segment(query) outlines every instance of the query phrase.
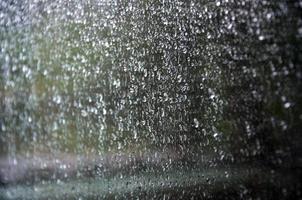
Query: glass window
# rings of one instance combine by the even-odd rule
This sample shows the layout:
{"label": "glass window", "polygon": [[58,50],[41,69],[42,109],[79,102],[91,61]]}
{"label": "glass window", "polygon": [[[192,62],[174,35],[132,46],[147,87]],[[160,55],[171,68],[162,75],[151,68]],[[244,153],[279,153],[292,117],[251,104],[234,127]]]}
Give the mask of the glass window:
{"label": "glass window", "polygon": [[58,0],[0,0],[0,199],[297,199],[301,198],[302,136],[302,71],[302,38],[301,1],[191,0],[98,0],[80,1]]}

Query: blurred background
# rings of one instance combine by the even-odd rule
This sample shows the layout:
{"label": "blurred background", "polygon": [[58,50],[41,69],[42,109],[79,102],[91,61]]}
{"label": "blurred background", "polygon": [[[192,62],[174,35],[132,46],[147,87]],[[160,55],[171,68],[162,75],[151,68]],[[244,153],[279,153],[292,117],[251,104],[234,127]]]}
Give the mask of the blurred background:
{"label": "blurred background", "polygon": [[51,0],[0,0],[0,195],[1,199],[123,199],[127,198],[162,199],[301,199],[302,135],[302,71],[302,34],[301,1],[192,0],[188,1],[180,0],[91,0],[87,1]]}

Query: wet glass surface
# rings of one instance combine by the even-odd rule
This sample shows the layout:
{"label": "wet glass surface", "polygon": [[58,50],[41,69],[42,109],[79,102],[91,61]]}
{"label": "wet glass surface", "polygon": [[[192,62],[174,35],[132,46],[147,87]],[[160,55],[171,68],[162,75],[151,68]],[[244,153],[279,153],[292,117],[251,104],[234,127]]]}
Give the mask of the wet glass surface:
{"label": "wet glass surface", "polygon": [[302,131],[302,67],[302,34],[301,1],[191,0],[150,0],[98,0],[80,1],[58,0],[0,0],[0,199],[193,199],[301,199]]}

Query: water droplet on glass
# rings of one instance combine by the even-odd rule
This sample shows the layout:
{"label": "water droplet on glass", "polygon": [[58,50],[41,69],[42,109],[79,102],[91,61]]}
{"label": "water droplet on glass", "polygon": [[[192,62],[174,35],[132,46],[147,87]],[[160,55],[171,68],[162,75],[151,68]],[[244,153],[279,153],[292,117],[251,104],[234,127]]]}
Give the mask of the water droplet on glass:
{"label": "water droplet on glass", "polygon": [[199,127],[199,122],[195,117],[194,119],[194,127],[197,128]]}

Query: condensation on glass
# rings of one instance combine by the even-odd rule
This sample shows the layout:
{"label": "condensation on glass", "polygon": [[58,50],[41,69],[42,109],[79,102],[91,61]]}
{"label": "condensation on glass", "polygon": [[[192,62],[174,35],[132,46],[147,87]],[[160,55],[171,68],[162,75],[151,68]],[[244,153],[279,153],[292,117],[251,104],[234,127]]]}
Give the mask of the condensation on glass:
{"label": "condensation on glass", "polygon": [[302,159],[302,112],[302,36],[301,1],[194,0],[97,0],[81,1],[59,0],[0,0],[0,199],[9,199],[176,199],[297,199],[302,197],[301,175]]}

